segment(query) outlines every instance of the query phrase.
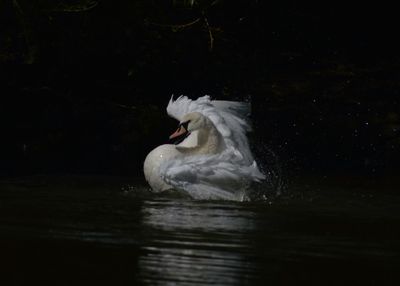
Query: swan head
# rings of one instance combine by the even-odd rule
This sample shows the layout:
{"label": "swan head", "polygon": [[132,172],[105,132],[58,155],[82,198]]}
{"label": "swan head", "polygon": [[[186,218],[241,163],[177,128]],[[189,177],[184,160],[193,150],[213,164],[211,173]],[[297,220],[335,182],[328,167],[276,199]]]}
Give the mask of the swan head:
{"label": "swan head", "polygon": [[179,137],[185,139],[191,132],[205,128],[207,124],[207,121],[205,116],[198,112],[193,112],[191,113],[185,114],[182,119],[179,123],[178,128],[169,138],[171,139]]}

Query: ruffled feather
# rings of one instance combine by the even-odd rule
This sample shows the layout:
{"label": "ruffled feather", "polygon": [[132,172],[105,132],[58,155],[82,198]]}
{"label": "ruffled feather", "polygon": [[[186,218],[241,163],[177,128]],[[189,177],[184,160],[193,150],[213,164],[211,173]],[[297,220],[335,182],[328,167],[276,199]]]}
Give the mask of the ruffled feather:
{"label": "ruffled feather", "polygon": [[244,195],[244,191],[252,181],[260,181],[266,177],[260,172],[250,150],[246,133],[252,129],[248,117],[250,113],[250,105],[244,102],[222,101],[211,100],[209,96],[205,96],[201,97],[196,100],[192,100],[185,96],[181,96],[175,100],[171,98],[167,107],[167,113],[180,122],[185,114],[193,112],[200,112],[211,120],[223,138],[226,147],[221,153],[210,155],[197,155],[179,158],[163,162],[160,166],[159,170],[161,178],[168,184],[175,188],[185,190],[194,198],[203,199],[215,198],[233,200],[241,200]]}

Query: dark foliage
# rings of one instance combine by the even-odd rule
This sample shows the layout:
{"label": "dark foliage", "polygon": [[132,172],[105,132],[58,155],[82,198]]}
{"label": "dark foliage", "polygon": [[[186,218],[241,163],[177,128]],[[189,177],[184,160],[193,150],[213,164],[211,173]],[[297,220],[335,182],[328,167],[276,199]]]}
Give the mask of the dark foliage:
{"label": "dark foliage", "polygon": [[275,151],[288,168],[308,172],[359,172],[370,174],[394,172],[399,167],[400,119],[398,96],[400,83],[398,47],[396,43],[395,11],[389,7],[380,8],[366,4],[354,7],[336,2],[307,5],[293,1],[270,3],[263,1],[157,1],[27,0],[0,1],[0,41],[1,85],[0,124],[2,132],[0,175],[12,175],[47,172],[76,172],[130,174],[140,175],[143,159],[149,150],[164,141],[176,123],[167,117],[164,109],[171,94],[186,94],[194,97],[209,94],[217,98],[240,100],[250,99],[253,107],[254,136]]}

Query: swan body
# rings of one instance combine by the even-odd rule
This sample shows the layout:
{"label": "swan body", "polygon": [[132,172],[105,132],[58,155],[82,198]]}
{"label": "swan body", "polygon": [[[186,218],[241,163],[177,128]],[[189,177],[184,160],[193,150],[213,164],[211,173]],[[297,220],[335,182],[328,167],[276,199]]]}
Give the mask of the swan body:
{"label": "swan body", "polygon": [[213,199],[244,200],[246,189],[252,181],[259,181],[265,178],[258,168],[250,150],[246,134],[251,129],[247,117],[249,113],[249,104],[241,102],[211,100],[209,96],[204,96],[194,100],[182,96],[175,100],[172,97],[167,107],[167,114],[179,121],[178,129],[170,138],[179,137],[185,135],[186,137],[182,142],[176,145],[169,144],[161,145],[150,152],[147,156],[144,163],[144,172],[146,180],[154,191],[158,192],[173,189],[184,190],[194,198],[201,199]]}
{"label": "swan body", "polygon": [[182,154],[177,150],[175,145],[169,144],[165,144],[157,147],[150,152],[147,156],[144,163],[144,171],[145,177],[147,181],[153,190],[157,192],[164,191],[172,188],[172,186],[168,185],[161,177],[159,173],[159,166],[165,161],[175,159]]}

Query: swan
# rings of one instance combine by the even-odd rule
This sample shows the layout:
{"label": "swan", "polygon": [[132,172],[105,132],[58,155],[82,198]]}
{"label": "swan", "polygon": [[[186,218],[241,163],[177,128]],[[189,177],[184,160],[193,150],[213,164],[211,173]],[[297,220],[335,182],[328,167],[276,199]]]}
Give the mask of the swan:
{"label": "swan", "polygon": [[169,138],[178,140],[177,144],[165,144],[157,147],[147,155],[143,166],[145,178],[154,192],[160,192],[172,189],[178,189],[186,192],[195,199],[220,199],[242,201],[246,196],[246,190],[253,181],[258,182],[265,179],[265,175],[260,171],[250,150],[246,133],[251,130],[248,118],[250,107],[248,103],[242,102],[212,100],[208,95],[192,100],[185,96],[181,96],[174,100],[172,96],[167,107],[167,114],[179,121],[178,128]]}

